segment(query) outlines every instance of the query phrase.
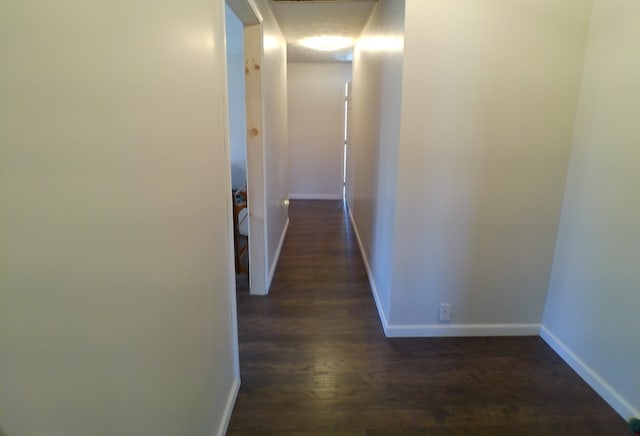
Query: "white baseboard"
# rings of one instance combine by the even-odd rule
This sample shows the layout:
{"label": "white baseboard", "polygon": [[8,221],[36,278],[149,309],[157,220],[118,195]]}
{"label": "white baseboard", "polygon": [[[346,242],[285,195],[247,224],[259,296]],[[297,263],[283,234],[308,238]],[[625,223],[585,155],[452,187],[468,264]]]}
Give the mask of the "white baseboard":
{"label": "white baseboard", "polygon": [[240,380],[237,376],[234,380],[229,393],[226,405],[224,411],[223,416],[221,421],[217,432],[217,436],[223,436],[226,434],[238,393],[240,386]]}
{"label": "white baseboard", "polygon": [[343,195],[339,194],[288,194],[288,198],[292,200],[341,200]]}
{"label": "white baseboard", "polygon": [[485,336],[535,336],[539,335],[540,329],[540,324],[442,324],[399,325],[389,324],[386,329],[387,337],[462,337]]}
{"label": "white baseboard", "polygon": [[377,288],[371,271],[369,262],[360,237],[359,232],[350,208],[349,207],[348,212],[354,231],[361,255],[367,274],[370,286],[384,332],[387,337],[389,336],[387,331],[388,325],[388,321],[382,306]]}
{"label": "white baseboard", "polygon": [[272,263],[270,267],[269,274],[266,286],[266,290],[265,294],[268,294],[277,266],[288,228],[290,221],[288,217],[285,224],[285,225],[280,238],[277,250]]}
{"label": "white baseboard", "polygon": [[640,416],[640,410],[635,408],[623,397],[603,378],[577,355],[565,344],[546,327],[542,325],[540,335],[542,338],[581,378],[605,400],[616,412],[626,420],[632,417],[636,417]]}

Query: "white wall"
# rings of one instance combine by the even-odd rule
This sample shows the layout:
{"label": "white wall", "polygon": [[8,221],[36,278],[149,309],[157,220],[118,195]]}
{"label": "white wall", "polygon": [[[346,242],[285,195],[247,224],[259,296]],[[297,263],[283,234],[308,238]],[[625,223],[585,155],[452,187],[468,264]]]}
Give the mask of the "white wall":
{"label": "white wall", "polygon": [[288,198],[287,157],[288,142],[287,125],[287,74],[286,43],[266,0],[255,0],[263,19],[264,55],[262,62],[263,112],[263,123],[265,147],[264,152],[264,170],[266,222],[267,281],[267,292],[270,285],[277,263],[282,242],[285,235],[288,222],[288,210],[282,206],[283,201]]}
{"label": "white wall", "polygon": [[228,82],[229,122],[230,149],[231,163],[246,168],[247,135],[245,100],[245,68],[243,44],[243,25],[227,4],[225,11]]}
{"label": "white wall", "polygon": [[347,63],[288,63],[288,122],[289,144],[289,197],[309,199],[342,199],[345,86],[351,78],[351,62]]}
{"label": "white wall", "polygon": [[21,0],[4,2],[0,19],[0,53],[4,61],[0,73],[1,220],[0,347],[0,423],[8,435],[210,435],[219,431],[237,382],[237,344],[234,333],[235,304],[230,234],[229,155],[225,147],[223,1],[188,0],[177,3],[154,3],[151,9],[137,3],[90,3]]}
{"label": "white wall", "polygon": [[[394,263],[390,321],[391,335],[537,334],[543,310],[562,198],[591,1],[528,0],[438,1],[409,1],[406,10],[402,115],[395,230]],[[452,303],[452,319],[445,329],[438,319],[439,303]]]}
{"label": "white wall", "polygon": [[380,0],[374,8],[372,15],[354,50],[351,133],[351,144],[348,180],[353,180],[352,186],[346,186],[350,192],[346,197],[352,199],[349,206],[357,232],[361,250],[369,271],[369,277],[382,320],[388,317],[391,288],[391,271],[394,235],[394,222],[398,151],[401,111],[403,54],[404,0]]}
{"label": "white wall", "polygon": [[640,186],[640,125],[637,118],[640,113],[640,54],[636,48],[640,37],[640,3],[634,0],[596,0],[592,16],[565,197],[545,312],[543,336],[623,417],[640,416],[640,315],[640,198],[637,193]]}

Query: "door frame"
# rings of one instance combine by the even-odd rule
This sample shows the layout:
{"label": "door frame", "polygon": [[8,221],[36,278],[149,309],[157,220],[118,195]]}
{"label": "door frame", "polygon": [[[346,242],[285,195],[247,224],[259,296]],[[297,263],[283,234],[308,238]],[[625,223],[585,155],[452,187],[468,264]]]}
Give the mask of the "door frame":
{"label": "door frame", "polygon": [[346,151],[345,156],[346,164],[345,162],[346,173],[345,177],[344,198],[347,207],[350,207],[353,199],[354,179],[354,171],[355,167],[353,161],[351,125],[352,125],[352,81],[350,80],[346,86],[346,103],[345,107],[346,131]]}
{"label": "door frame", "polygon": [[264,57],[262,16],[254,0],[225,0],[228,5],[242,23],[244,28],[243,34],[245,73],[245,108],[247,135],[246,140],[247,151],[246,155],[247,199],[249,222],[249,284],[250,294],[261,295],[266,295],[268,278],[266,202],[266,189],[264,177],[264,154],[265,147],[263,119],[263,109],[262,66]]}

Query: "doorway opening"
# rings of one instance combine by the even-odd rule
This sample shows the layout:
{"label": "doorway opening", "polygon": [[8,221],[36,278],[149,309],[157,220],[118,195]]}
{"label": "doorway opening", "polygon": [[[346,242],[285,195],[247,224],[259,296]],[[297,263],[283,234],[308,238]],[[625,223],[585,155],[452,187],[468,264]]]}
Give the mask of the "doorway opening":
{"label": "doorway opening", "polygon": [[226,3],[225,8],[225,24],[227,75],[228,117],[228,128],[231,169],[232,194],[233,208],[234,257],[235,271],[238,276],[236,280],[249,280],[250,273],[249,266],[249,224],[247,182],[247,157],[245,91],[244,68],[244,25]]}
{"label": "doorway opening", "polygon": [[248,288],[251,294],[266,294],[267,276],[266,222],[263,218],[265,210],[264,165],[264,150],[262,118],[262,80],[260,68],[263,47],[262,34],[262,18],[252,0],[227,0],[225,6],[225,22],[227,61],[227,113],[228,137],[232,182],[232,204],[235,262],[237,287]]}
{"label": "doorway opening", "polygon": [[346,187],[347,165],[347,146],[348,124],[348,82],[345,86],[344,107],[344,124],[343,147],[343,157],[342,180],[342,200],[345,201],[346,199]]}
{"label": "doorway opening", "polygon": [[352,82],[348,81],[345,87],[344,124],[344,136],[343,159],[343,185],[342,196],[344,203],[348,206],[351,199],[351,193],[353,189],[353,168],[350,131],[352,104]]}

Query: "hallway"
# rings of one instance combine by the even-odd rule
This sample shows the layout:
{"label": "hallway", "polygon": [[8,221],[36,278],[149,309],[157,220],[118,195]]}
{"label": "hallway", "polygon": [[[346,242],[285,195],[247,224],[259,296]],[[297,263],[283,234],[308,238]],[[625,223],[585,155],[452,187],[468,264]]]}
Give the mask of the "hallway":
{"label": "hallway", "polygon": [[624,421],[538,337],[385,339],[352,227],[340,201],[291,201],[290,225],[269,297],[249,297],[245,282],[238,283],[238,321],[242,383],[229,428],[229,434],[283,433],[306,434],[519,434],[574,434],[623,435],[628,433]]}

